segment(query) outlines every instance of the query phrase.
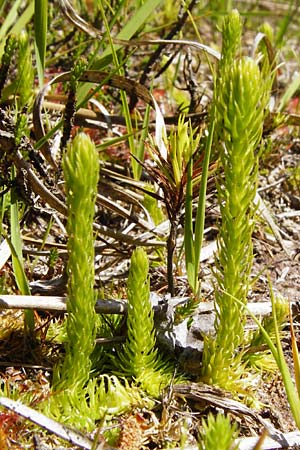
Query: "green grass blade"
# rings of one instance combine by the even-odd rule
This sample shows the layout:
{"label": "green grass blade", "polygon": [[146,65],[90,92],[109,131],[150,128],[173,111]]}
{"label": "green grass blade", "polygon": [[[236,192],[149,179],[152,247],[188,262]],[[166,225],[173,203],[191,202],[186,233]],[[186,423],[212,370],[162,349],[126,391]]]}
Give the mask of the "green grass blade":
{"label": "green grass blade", "polygon": [[124,135],[109,139],[108,140],[96,145],[96,147],[99,152],[103,152],[104,151],[108,148],[112,147],[118,144],[127,140],[129,136],[129,134],[124,134]]}
{"label": "green grass blade", "polygon": [[300,362],[299,353],[296,336],[295,335],[292,316],[291,308],[289,309],[290,327],[291,341],[292,347],[292,351],[294,367],[295,377],[296,386],[299,398],[300,398]]}
{"label": "green grass blade", "polygon": [[[18,248],[17,236],[17,233],[12,233],[12,238],[6,237],[12,256],[12,262],[14,274],[17,286],[20,291],[22,295],[30,295],[30,291],[27,279],[25,274],[24,267],[22,261],[22,255],[20,258],[19,252],[15,249]],[[13,245],[13,241],[15,241],[15,246]]]}
{"label": "green grass blade", "polygon": [[[21,1],[14,2],[11,10],[0,29],[0,56],[1,58],[4,50],[6,37],[9,29],[9,34],[11,35],[15,34],[16,35],[20,33],[26,26],[31,19],[34,13],[34,4],[32,0],[16,22],[17,10],[16,6],[20,5]],[[13,25],[14,21],[16,23]],[[13,15],[12,13],[13,10]]]}
{"label": "green grass blade", "polygon": [[[127,99],[126,92],[123,90],[121,90],[120,93],[122,104],[123,111],[125,119],[127,129],[129,137],[128,138],[128,142],[131,154],[136,156],[136,150],[135,152],[136,147],[133,136],[133,129],[132,122]],[[119,67],[118,74],[124,76],[124,72],[123,68],[119,66],[118,57],[113,43],[110,34],[109,26],[103,8],[101,4],[100,9],[102,16],[103,21],[108,35],[114,63],[115,67]],[[138,173],[139,167],[137,161],[132,157],[132,165],[133,175],[135,179],[138,179]]]}
{"label": "green grass blade", "polygon": [[48,0],[35,0],[34,26],[36,55],[37,67],[39,82],[40,87],[42,87],[44,82],[44,72],[45,66],[46,46],[47,37],[48,17]]}
{"label": "green grass blade", "polygon": [[13,25],[15,21],[15,19],[18,14],[18,9],[20,5],[22,2],[22,0],[17,0],[15,1],[14,1],[10,10],[6,18],[2,24],[0,30],[0,41],[2,41],[7,36],[8,32],[8,31]]}
{"label": "green grass blade", "polygon": [[[163,1],[161,0],[147,0],[137,11],[123,28],[120,32],[116,37],[118,39],[127,40],[131,39],[134,34],[138,31],[140,27],[142,27],[148,18],[154,11],[157,6]],[[107,48],[104,52],[102,56],[106,57],[111,53],[111,49]],[[119,49],[123,46],[119,45],[115,45],[115,50]]]}
{"label": "green grass blade", "polygon": [[[147,137],[148,133],[148,128],[150,113],[150,105],[147,105],[143,122],[143,126],[140,138],[139,146],[138,144],[137,148],[136,153],[135,155],[139,161],[144,161],[145,141]],[[139,180],[142,172],[142,168],[140,164],[139,164],[133,157],[131,161],[133,169],[136,174],[136,179]],[[134,164],[135,161],[135,166]]]}
{"label": "green grass blade", "polygon": [[[163,0],[146,0],[144,4],[140,7],[127,23],[116,37],[117,39],[130,40],[138,31],[144,24],[155,9]],[[112,47],[108,46],[106,50],[103,53],[101,58],[92,65],[91,69],[96,70],[101,70],[111,62],[112,56]],[[88,93],[90,86],[89,84],[84,84],[79,88],[78,93],[78,102],[82,102]],[[119,45],[114,45],[114,50],[116,51],[122,47]],[[100,9],[101,7],[101,2],[98,1]]]}
{"label": "green grass blade", "polygon": [[286,90],[282,96],[278,107],[278,112],[282,112],[287,105],[289,101],[298,90],[300,86],[300,76],[298,73],[293,80],[288,86]]}
{"label": "green grass blade", "polygon": [[8,211],[10,204],[10,193],[8,192],[4,193],[6,194],[2,194],[0,201],[0,236],[2,236],[3,232],[3,224],[4,216],[7,209]]}
{"label": "green grass blade", "polygon": [[278,358],[279,363],[278,366],[280,370],[285,388],[289,404],[295,421],[298,428],[300,428],[300,399],[297,391],[293,382],[291,374],[288,366],[285,359],[281,343],[276,314],[275,302],[275,298],[271,283],[269,281],[270,287],[270,291],[272,307],[272,311],[274,323],[275,332],[276,336],[276,342]]}
{"label": "green grass blade", "polygon": [[288,366],[285,359],[280,339],[280,335],[276,318],[275,297],[270,283],[270,292],[272,307],[272,312],[274,321],[274,325],[276,337],[276,346],[274,344],[266,331],[254,314],[246,307],[244,305],[241,301],[229,294],[226,294],[230,297],[241,306],[244,306],[249,314],[261,331],[264,337],[266,342],[270,349],[280,371],[283,381],[285,388],[286,393],[288,400],[296,425],[300,430],[300,398],[298,394],[295,386]]}
{"label": "green grass blade", "polygon": [[289,9],[287,13],[282,20],[279,26],[279,27],[276,38],[276,45],[277,47],[281,47],[284,42],[284,38],[290,24],[293,19],[294,13],[295,13],[295,9],[293,8],[294,4],[295,4],[297,8],[297,4],[295,0],[290,0],[289,5]]}
{"label": "green grass blade", "polygon": [[12,258],[14,273],[17,285],[20,291],[24,295],[30,295],[30,291],[26,276],[25,275],[24,269],[22,261],[22,241],[21,236],[19,219],[18,202],[17,200],[11,200],[10,210],[11,232]]}
{"label": "green grass blade", "polygon": [[[11,202],[10,210],[11,226],[11,240],[7,236],[7,241],[9,245],[11,251],[12,257],[12,262],[14,274],[17,286],[20,291],[22,295],[30,295],[30,290],[27,278],[24,270],[22,250],[22,244],[19,220],[18,205],[17,200]],[[33,337],[34,331],[34,312],[31,310],[25,310],[24,319],[25,332]]]}
{"label": "green grass blade", "polygon": [[185,259],[186,268],[188,281],[194,292],[198,291],[197,290],[197,285],[195,285],[195,281],[196,277],[195,272],[197,272],[197,268],[195,266],[194,238],[193,235],[192,211],[193,191],[193,183],[192,179],[193,167],[193,162],[191,158],[187,166],[187,182],[186,186],[185,207],[184,237]]}
{"label": "green grass blade", "polygon": [[215,124],[214,111],[211,117],[211,121],[209,127],[208,135],[206,143],[205,152],[202,169],[202,173],[200,185],[198,205],[196,217],[195,232],[195,241],[194,245],[195,249],[195,264],[194,285],[198,284],[198,272],[200,261],[200,257],[203,239],[205,216],[206,192],[210,158],[211,151],[214,133]]}

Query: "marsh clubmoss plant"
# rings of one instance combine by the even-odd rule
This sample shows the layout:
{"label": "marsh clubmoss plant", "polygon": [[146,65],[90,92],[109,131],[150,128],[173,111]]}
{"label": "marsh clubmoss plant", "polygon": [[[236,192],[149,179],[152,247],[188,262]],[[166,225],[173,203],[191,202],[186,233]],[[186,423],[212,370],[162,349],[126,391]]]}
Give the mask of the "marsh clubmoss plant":
{"label": "marsh clubmoss plant", "polygon": [[218,238],[218,253],[214,270],[216,315],[215,325],[216,337],[206,339],[203,361],[203,374],[206,381],[232,390],[236,381],[241,378],[243,371],[240,348],[243,344],[245,316],[244,308],[232,300],[233,296],[246,304],[249,287],[253,256],[252,237],[255,209],[253,201],[256,192],[259,156],[259,145],[262,137],[263,123],[271,86],[271,76],[262,75],[258,64],[254,59],[247,57],[234,58],[232,47],[238,50],[241,26],[237,12],[233,12],[225,21],[223,31],[223,39],[222,56],[219,68],[217,88],[215,96],[217,143],[222,169],[217,183],[218,197],[222,220]]}
{"label": "marsh clubmoss plant", "polygon": [[62,152],[64,150],[70,138],[73,125],[74,125],[74,121],[76,109],[76,96],[78,84],[78,80],[83,73],[86,68],[86,63],[81,59],[75,63],[72,72],[71,77],[68,88],[68,96],[65,109],[64,116],[63,134],[61,140],[60,147]]}
{"label": "marsh clubmoss plant", "polygon": [[172,379],[172,370],[159,356],[155,347],[156,341],[154,325],[153,311],[150,300],[150,282],[148,273],[149,265],[146,252],[141,248],[137,248],[133,253],[131,259],[131,263],[127,285],[128,310],[127,325],[127,338],[122,351],[119,356],[119,367],[122,375],[133,377],[140,386],[151,395],[155,397],[159,396],[161,389],[165,387]]}
{"label": "marsh clubmoss plant", "polygon": [[62,366],[56,370],[54,381],[54,389],[81,389],[88,380],[90,375],[91,362],[90,357],[94,347],[96,315],[95,309],[94,280],[94,252],[93,219],[99,172],[99,166],[98,155],[94,144],[86,134],[80,133],[74,139],[67,148],[62,162],[66,188],[68,215],[67,227],[68,235],[68,254],[69,258],[67,268],[68,281],[67,318],[67,330],[68,340],[66,344],[66,354]]}
{"label": "marsh clubmoss plant", "polygon": [[242,25],[240,16],[238,10],[233,10],[229,15],[225,17],[222,30],[223,36],[221,57],[218,70],[220,75],[224,75],[225,71],[229,68],[237,56],[240,56],[241,48]]}
{"label": "marsh clubmoss plant", "polygon": [[1,99],[3,89],[6,82],[9,68],[11,61],[18,44],[17,38],[15,36],[11,35],[9,36],[8,36],[6,41],[3,55],[1,60],[0,73],[0,97]]}
{"label": "marsh clubmoss plant", "polygon": [[55,393],[46,403],[43,411],[46,415],[50,415],[63,423],[67,423],[79,429],[91,432],[95,429],[95,422],[101,420],[109,422],[111,418],[137,408],[153,408],[154,405],[152,400],[144,397],[137,386],[130,386],[127,380],[104,374],[97,377],[91,378],[83,388],[75,390],[69,389]]}
{"label": "marsh clubmoss plant", "polygon": [[28,35],[26,32],[22,32],[18,38],[19,47],[18,70],[19,76],[17,81],[18,105],[19,110],[21,110],[25,107],[28,108],[32,106],[33,98],[34,74],[30,44]]}
{"label": "marsh clubmoss plant", "polygon": [[202,428],[200,432],[199,450],[238,450],[238,445],[234,443],[235,439],[236,439],[238,434],[236,425],[232,425],[228,416],[219,413],[215,416],[209,414],[206,420],[203,418],[202,424]]}

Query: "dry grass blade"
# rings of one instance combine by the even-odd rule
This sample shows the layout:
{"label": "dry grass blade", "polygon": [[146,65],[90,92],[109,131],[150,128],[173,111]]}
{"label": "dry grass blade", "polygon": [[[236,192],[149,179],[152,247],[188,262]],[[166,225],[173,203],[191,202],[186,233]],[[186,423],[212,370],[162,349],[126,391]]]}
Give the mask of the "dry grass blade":
{"label": "dry grass blade", "polygon": [[103,195],[99,194],[97,196],[97,203],[111,211],[116,213],[120,215],[120,216],[130,220],[130,222],[132,222],[139,225],[143,228],[149,231],[154,229],[153,228],[153,224],[144,220],[140,218],[136,215],[132,214],[132,212],[127,210],[123,207],[117,204],[116,203],[116,202],[109,199]]}
{"label": "dry grass blade", "polygon": [[[66,297],[61,296],[41,295],[36,296],[32,295],[0,295],[0,308],[5,309],[30,309],[66,312]],[[96,312],[102,314],[125,314],[127,310],[127,303],[120,300],[105,299],[103,300],[97,300],[95,306]],[[248,303],[247,310],[250,314],[254,314],[258,316],[263,317],[271,313],[271,304],[266,302]],[[195,313],[199,315],[215,311],[213,302],[198,303]],[[191,300],[189,297],[173,297],[167,301],[171,308],[175,308],[178,306],[182,306]],[[164,305],[157,305],[153,306],[154,313],[161,313],[164,309]],[[157,300],[154,295],[153,303]],[[296,303],[291,305],[297,307]],[[153,294],[151,292],[150,297],[151,299]]]}
{"label": "dry grass blade", "polygon": [[[148,90],[140,84],[132,80],[118,75],[114,75],[106,72],[94,71],[88,70],[79,79],[78,81],[104,85],[108,85],[117,89],[123,90],[130,96],[134,95],[146,103],[151,105],[156,110],[157,119],[161,124],[157,127],[161,130],[163,124],[161,123],[162,117],[154,98]],[[56,169],[56,164],[53,159],[48,145],[46,140],[51,136],[51,132],[46,136],[42,120],[42,110],[44,97],[49,89],[49,87],[56,83],[70,81],[71,77],[71,72],[66,72],[55,77],[40,90],[36,98],[33,110],[33,120],[35,132],[38,140],[40,141],[37,146],[43,154],[46,160]]]}
{"label": "dry grass blade", "polygon": [[249,418],[262,425],[267,429],[272,436],[280,437],[282,435],[275,428],[262,418],[259,414],[242,403],[232,399],[227,392],[214,386],[207,385],[203,383],[193,383],[186,385],[174,385],[173,390],[175,395],[191,399],[197,402],[205,401],[204,402],[223,409],[239,417],[244,417]]}
{"label": "dry grass blade", "polygon": [[[65,204],[60,201],[42,182],[35,174],[31,168],[29,163],[24,159],[19,151],[13,152],[14,144],[14,137],[8,133],[4,135],[2,131],[1,141],[1,145],[4,151],[13,153],[13,162],[19,170],[25,170],[27,174],[29,182],[33,191],[38,195],[40,195],[45,202],[50,206],[65,216],[67,215],[67,210]],[[94,229],[104,236],[112,238],[118,241],[133,245],[139,245],[159,247],[164,246],[164,243],[160,241],[140,239],[118,231],[112,230],[95,223],[94,225]],[[25,145],[31,146],[29,140]]]}
{"label": "dry grass blade", "polygon": [[[259,448],[259,450],[275,450],[291,448],[296,448],[299,446],[300,438],[300,433],[297,431],[293,432],[287,433],[282,434],[281,441],[279,442],[269,437],[265,437],[263,443],[261,443],[260,438],[254,437],[246,437],[237,439],[236,441],[239,450],[254,450]],[[177,448],[172,449],[174,450],[198,450],[199,446],[189,445],[188,446]],[[260,441],[260,447],[257,448],[256,446]]]}
{"label": "dry grass blade", "polygon": [[[44,310],[65,312],[67,309],[66,303],[67,301],[66,297],[53,296],[7,295],[2,295],[0,298],[0,308],[5,309],[25,309]],[[107,299],[105,300],[98,300],[95,306],[96,312],[103,314],[125,314],[127,307],[126,303],[120,301]]]}
{"label": "dry grass blade", "polygon": [[[121,115],[105,114],[99,110],[95,111],[87,108],[79,108],[75,115],[75,125],[87,128],[108,128],[108,122],[112,125],[119,125],[126,126],[125,118]],[[65,109],[66,96],[56,95],[46,95],[43,104],[44,110],[59,112],[63,114]],[[194,123],[202,123],[207,116],[207,112],[197,112],[195,113],[186,114],[186,120],[192,119],[190,120]],[[176,125],[180,116],[176,115],[164,116],[164,121],[166,126]],[[138,129],[142,129],[144,121],[140,120],[135,121],[135,125]],[[151,120],[148,127],[149,131],[155,129],[155,123]],[[62,103],[57,103],[59,101]]]}
{"label": "dry grass blade", "polygon": [[[118,44],[122,46],[128,46],[133,47],[142,45],[146,44],[153,45],[174,45],[195,47],[196,48],[203,51],[217,59],[221,57],[219,52],[208,46],[195,41],[184,40],[180,40],[154,39],[137,39],[127,40],[112,38],[113,43]],[[74,25],[82,31],[86,33],[90,36],[95,39],[103,38],[103,34],[96,28],[91,25],[78,15],[74,8],[71,5],[68,0],[60,0],[60,4],[62,11],[67,19]]]}
{"label": "dry grass blade", "polygon": [[261,450],[262,448],[262,446],[268,434],[267,430],[265,429],[264,429],[257,442],[253,448],[253,450]]}
{"label": "dry grass blade", "polygon": [[283,239],[281,237],[280,230],[273,218],[271,213],[263,200],[259,194],[260,193],[256,193],[254,200],[255,205],[257,205],[258,211],[263,219],[265,220],[270,227],[276,239],[288,257],[290,257],[290,252],[287,248],[285,244]]}
{"label": "dry grass blade", "polygon": [[[91,450],[94,449],[94,442],[87,436],[55,421],[29,407],[24,405],[18,401],[15,401],[4,397],[0,397],[0,404],[4,407],[13,411],[54,434],[67,441],[82,448]],[[95,448],[105,450],[113,450],[113,448],[103,443]]]}

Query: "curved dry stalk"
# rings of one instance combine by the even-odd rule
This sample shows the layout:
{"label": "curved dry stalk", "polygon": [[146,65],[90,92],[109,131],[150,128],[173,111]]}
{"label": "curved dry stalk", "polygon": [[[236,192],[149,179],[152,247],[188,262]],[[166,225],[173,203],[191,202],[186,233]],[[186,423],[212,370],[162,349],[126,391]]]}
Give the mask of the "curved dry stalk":
{"label": "curved dry stalk", "polygon": [[[141,45],[167,45],[171,44],[172,45],[187,46],[194,47],[202,51],[203,51],[217,59],[220,59],[221,56],[219,52],[208,46],[195,41],[173,39],[175,40],[161,39],[133,39],[129,41],[115,38],[112,38],[113,43],[121,45],[121,46],[138,47]],[[83,19],[75,10],[72,6],[68,0],[59,0],[60,6],[63,13],[69,22],[77,28],[84,32],[90,36],[95,39],[103,38],[103,33],[98,29],[94,27]]]}
{"label": "curved dry stalk", "polygon": [[[154,98],[147,88],[134,81],[118,75],[92,70],[86,70],[78,79],[78,81],[99,84],[108,85],[124,91],[129,95],[134,95],[154,108],[156,113],[156,126],[155,128],[157,144],[164,159],[166,159],[166,150],[163,141],[163,136],[165,133],[165,127],[164,120],[157,104]],[[56,83],[70,81],[73,73],[69,71],[58,75],[48,82],[39,92],[35,100],[33,111],[33,121],[35,133],[37,138],[40,142],[39,149],[45,158],[52,167],[57,169],[57,165],[52,156],[50,150],[47,140],[42,120],[42,109],[44,98],[50,86]],[[58,123],[52,132],[56,130],[60,125]],[[52,133],[48,133],[48,137]]]}
{"label": "curved dry stalk", "polygon": [[[34,193],[42,198],[46,203],[64,216],[68,213],[65,204],[47,188],[44,184],[34,172],[28,162],[23,157],[20,151],[15,149],[15,139],[13,133],[2,130],[0,130],[0,150],[11,155],[12,162],[14,163],[18,170],[26,172],[28,181]],[[160,247],[165,245],[163,242],[159,241],[136,238],[124,233],[107,228],[96,223],[94,223],[94,229],[104,236],[112,238],[118,241],[133,245],[138,245]],[[31,144],[28,139],[24,137],[22,144],[23,148],[32,148]],[[150,228],[145,222],[144,227],[149,231]]]}
{"label": "curved dry stalk", "polygon": [[[27,173],[29,182],[31,186],[33,191],[38,195],[53,208],[66,217],[67,213],[67,209],[64,203],[63,203],[43,184],[30,167],[29,163],[25,161],[20,152],[16,152],[13,158],[14,163],[18,169],[25,169]],[[104,236],[112,238],[118,241],[133,245],[153,246],[158,247],[164,246],[164,243],[160,241],[145,241],[138,238],[133,237],[127,234],[117,231],[112,230],[106,227],[100,225],[94,222],[94,229]]]}
{"label": "curved dry stalk", "polygon": [[[106,130],[108,121],[112,125],[118,125],[125,126],[126,122],[123,116],[112,114],[105,114],[100,111],[96,111],[85,108],[79,108],[75,114],[75,125],[76,125],[88,128],[97,128],[104,127]],[[65,109],[66,96],[62,95],[53,95],[45,95],[45,99],[43,102],[43,107],[48,110],[55,111],[63,113]],[[202,122],[208,114],[205,112],[196,112],[194,113],[190,113],[185,116],[186,120],[197,121],[198,124]],[[164,119],[166,126],[175,125],[178,123],[179,115],[164,116]],[[140,130],[143,126],[143,120],[136,120],[135,124]],[[151,120],[148,127],[151,130],[155,129],[155,123]],[[57,103],[59,101],[62,103]]]}

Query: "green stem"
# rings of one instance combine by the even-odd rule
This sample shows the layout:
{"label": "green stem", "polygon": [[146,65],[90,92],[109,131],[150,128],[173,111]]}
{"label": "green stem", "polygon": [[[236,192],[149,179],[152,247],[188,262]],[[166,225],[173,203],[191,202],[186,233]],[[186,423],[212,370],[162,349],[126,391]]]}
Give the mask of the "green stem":
{"label": "green stem", "polygon": [[72,387],[78,392],[88,380],[90,375],[91,363],[90,357],[93,350],[96,330],[96,320],[94,288],[94,253],[93,220],[99,173],[99,166],[98,155],[94,144],[86,134],[82,133],[75,137],[73,141],[68,147],[63,159],[63,168],[66,185],[68,212],[67,232],[69,237],[68,246],[69,259],[67,268],[68,280],[68,292],[67,309],[68,313],[67,324],[68,341],[66,347],[66,355],[61,369],[56,372],[57,383],[55,387],[60,389],[68,387]]}
{"label": "green stem", "polygon": [[200,258],[203,239],[205,219],[206,192],[207,188],[207,183],[209,170],[209,166],[212,144],[214,135],[215,123],[214,112],[213,110],[209,127],[208,136],[206,143],[205,151],[202,169],[201,181],[200,185],[198,205],[196,217],[195,232],[195,263],[194,286],[195,290],[198,294],[198,275],[200,262]]}

